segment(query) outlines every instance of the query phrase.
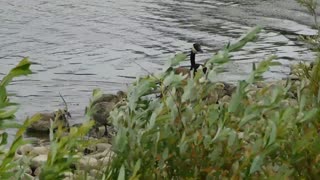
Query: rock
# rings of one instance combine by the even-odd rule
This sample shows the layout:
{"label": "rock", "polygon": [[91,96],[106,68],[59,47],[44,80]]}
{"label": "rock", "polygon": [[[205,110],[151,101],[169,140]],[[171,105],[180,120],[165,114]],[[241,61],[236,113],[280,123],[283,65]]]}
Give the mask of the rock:
{"label": "rock", "polygon": [[34,147],[32,151],[29,153],[32,155],[37,155],[35,156],[40,155],[47,155],[49,151],[50,150],[46,147],[42,146],[38,147]]}
{"label": "rock", "polygon": [[39,176],[41,173],[41,167],[37,167],[34,171],[33,175],[34,174],[36,177],[40,177]]}
{"label": "rock", "polygon": [[31,168],[35,168],[39,167],[47,161],[47,155],[39,155],[31,159]]}
{"label": "rock", "polygon": [[25,171],[25,173],[32,175],[30,174],[32,174],[32,170],[29,166]]}
{"label": "rock", "polygon": [[73,180],[74,178],[74,174],[71,172],[65,172],[64,175],[64,179],[62,180]]}
{"label": "rock", "polygon": [[79,168],[85,170],[96,169],[100,168],[98,167],[99,163],[98,165],[98,160],[92,157],[85,157],[87,156],[83,157],[79,160]]}
{"label": "rock", "polygon": [[100,177],[102,174],[102,173],[95,169],[91,169],[89,172],[89,175],[96,178],[97,180],[99,176]]}
{"label": "rock", "polygon": [[111,157],[113,154],[113,152],[108,149],[106,150],[105,151],[93,154],[90,154],[90,157],[97,159],[100,159],[106,157]]}
{"label": "rock", "polygon": [[34,177],[30,174],[26,173],[25,172],[22,176],[21,180],[33,180],[36,178]]}
{"label": "rock", "polygon": [[19,152],[16,152],[14,158],[14,160],[17,160],[23,158],[24,156],[20,154],[17,153]]}
{"label": "rock", "polygon": [[227,103],[231,101],[231,97],[228,95],[226,95],[224,96],[220,99],[221,104],[222,103]]}
{"label": "rock", "polygon": [[109,163],[110,161],[111,163],[110,155],[109,157],[105,157],[99,160],[99,163],[101,167],[104,167],[108,165]]}
{"label": "rock", "polygon": [[109,150],[109,152],[112,146],[111,144],[105,143],[99,143],[97,144],[96,145],[96,151],[98,152],[102,152],[106,150]]}
{"label": "rock", "polygon": [[30,144],[24,144],[26,145],[22,145],[17,151],[17,154],[22,155],[29,155],[29,153],[35,148]]}

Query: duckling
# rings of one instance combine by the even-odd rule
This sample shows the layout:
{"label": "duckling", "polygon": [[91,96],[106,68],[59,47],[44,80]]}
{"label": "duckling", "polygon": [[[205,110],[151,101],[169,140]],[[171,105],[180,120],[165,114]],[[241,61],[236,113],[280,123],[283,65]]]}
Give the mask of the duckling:
{"label": "duckling", "polygon": [[109,114],[117,104],[118,103],[124,98],[126,97],[126,94],[122,91],[118,91],[116,95],[112,94],[104,94],[99,98],[93,102],[92,102],[90,107],[91,111],[90,115],[92,119],[96,122],[94,127],[96,131],[99,131],[99,126],[102,126],[102,124],[105,128],[104,136],[108,137],[109,136],[107,128],[107,126],[111,124],[108,122]]}
{"label": "duckling", "polygon": [[[183,75],[191,73],[189,72],[193,70],[194,70],[194,74],[200,66],[204,66],[201,64],[197,64],[195,61],[195,57],[197,53],[201,53],[203,52],[201,48],[201,45],[199,43],[195,43],[192,48],[190,52],[190,61],[191,65],[189,70],[187,67],[182,67],[182,66],[175,69],[175,73],[178,74],[183,74]],[[204,74],[205,72],[206,74],[207,69],[205,66],[203,69]]]}
{"label": "duckling", "polygon": [[209,84],[207,90],[208,96],[204,98],[209,104],[213,104],[218,102],[220,100],[225,96],[231,97],[234,92],[235,92],[236,88],[237,87],[233,85],[225,82],[215,82],[217,83]]}
{"label": "duckling", "polygon": [[40,113],[41,117],[41,119],[40,120],[33,123],[28,127],[28,131],[48,132],[49,132],[51,126],[50,123],[50,119],[54,124],[54,128],[56,128],[61,125],[63,127],[68,129],[69,127],[68,117],[69,118],[71,118],[71,116],[69,112],[68,112],[64,109],[58,109],[58,110],[52,113]]}
{"label": "duckling", "polygon": [[56,111],[52,113],[40,113],[41,117],[41,119],[40,120],[33,123],[26,129],[29,131],[38,131],[47,132],[49,131],[51,126],[50,123],[50,119],[54,124],[54,126],[55,130],[58,126],[62,126],[64,128],[69,129],[69,124],[68,119],[71,118],[71,115],[68,109],[66,101],[64,99],[60,93],[60,96],[62,99],[65,105],[65,108],[63,109],[59,109]]}
{"label": "duckling", "polygon": [[91,106],[93,106],[98,103],[105,102],[117,102],[123,98],[127,96],[126,95],[123,91],[118,91],[117,94],[102,94],[101,97],[100,97],[93,102],[92,101]]}

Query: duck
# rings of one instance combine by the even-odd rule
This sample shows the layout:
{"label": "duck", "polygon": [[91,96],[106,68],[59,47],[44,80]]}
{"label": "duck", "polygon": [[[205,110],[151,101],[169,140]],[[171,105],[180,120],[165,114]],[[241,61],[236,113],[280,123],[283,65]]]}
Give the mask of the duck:
{"label": "duck", "polygon": [[[104,126],[105,129],[104,134],[105,137],[110,137],[110,134],[108,133],[107,126],[111,123],[108,121],[110,112],[116,107],[119,102],[125,98],[126,98],[126,93],[122,91],[118,91],[117,94],[102,94],[101,97],[92,102],[89,108],[92,110],[90,110],[91,112],[90,114],[91,118],[95,121],[94,131],[99,131],[99,126]],[[88,111],[87,107],[85,111]]]}
{"label": "duck", "polygon": [[182,75],[189,74],[190,76],[190,70],[191,72],[193,69],[194,73],[195,74],[199,68],[199,67],[203,67],[202,70],[205,74],[207,70],[207,68],[205,67],[202,66],[204,65],[196,63],[195,60],[196,54],[201,53],[203,53],[203,51],[200,44],[198,43],[194,43],[191,49],[190,54],[190,69],[184,66],[181,66],[177,68],[174,70],[175,74],[184,74]]}
{"label": "duck", "polygon": [[68,109],[67,103],[61,94],[60,92],[59,94],[62,99],[64,103],[65,107],[64,109],[59,109],[51,113],[47,113],[41,112],[43,113],[38,113],[36,114],[40,114],[41,118],[37,121],[32,123],[27,129],[28,132],[50,132],[51,122],[53,122],[54,131],[60,126],[65,129],[68,130],[69,130],[70,126],[68,121],[71,117],[71,115]]}
{"label": "duck", "polygon": [[69,130],[69,123],[68,119],[72,117],[71,116],[69,112],[67,110],[63,109],[57,109],[59,110],[52,112],[54,113],[39,113],[41,117],[40,120],[35,122],[30,125],[27,129],[28,132],[50,132],[51,122],[53,122],[54,131],[60,126],[66,129],[67,130]]}

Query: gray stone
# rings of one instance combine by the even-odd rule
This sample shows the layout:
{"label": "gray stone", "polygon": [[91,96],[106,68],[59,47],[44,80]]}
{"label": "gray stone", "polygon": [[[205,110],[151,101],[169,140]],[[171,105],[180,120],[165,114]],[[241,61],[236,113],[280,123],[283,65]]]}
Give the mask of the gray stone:
{"label": "gray stone", "polygon": [[85,157],[87,156],[83,157],[79,160],[79,168],[84,170],[97,169],[98,169],[98,160],[92,157]]}
{"label": "gray stone", "polygon": [[39,176],[41,173],[41,167],[37,167],[34,172],[34,174],[36,177],[40,177]]}
{"label": "gray stone", "polygon": [[99,143],[97,144],[96,145],[96,151],[98,152],[102,152],[106,150],[109,150],[109,152],[112,146],[111,144],[105,143]]}
{"label": "gray stone", "polygon": [[73,180],[74,178],[74,174],[71,172],[65,172],[64,175],[64,179],[62,180]]}
{"label": "gray stone", "polygon": [[34,178],[31,174],[25,173],[24,173],[21,179],[24,180],[35,180],[35,176]]}
{"label": "gray stone", "polygon": [[106,156],[106,157],[99,159],[99,163],[101,167],[104,167],[108,165],[111,161],[111,156]]}
{"label": "gray stone", "polygon": [[105,151],[93,154],[91,154],[88,156],[96,159],[99,159],[107,157],[109,157],[113,156],[114,153],[108,149],[105,150]]}
{"label": "gray stone", "polygon": [[17,151],[17,154],[22,155],[29,155],[31,151],[32,151],[34,147],[30,144],[24,144],[26,145],[22,145]]}
{"label": "gray stone", "polygon": [[47,155],[39,155],[31,159],[31,167],[35,168],[39,167],[47,161]]}
{"label": "gray stone", "polygon": [[29,153],[32,155],[36,155],[34,156],[41,155],[47,155],[49,151],[50,150],[46,147],[42,146],[38,147],[34,147],[32,151]]}

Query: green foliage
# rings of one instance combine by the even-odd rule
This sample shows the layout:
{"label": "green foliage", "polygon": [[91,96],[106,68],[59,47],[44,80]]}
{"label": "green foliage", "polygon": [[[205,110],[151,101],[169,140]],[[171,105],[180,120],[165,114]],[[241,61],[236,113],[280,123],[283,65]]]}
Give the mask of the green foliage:
{"label": "green foliage", "polygon": [[[17,110],[16,103],[13,103],[9,101],[8,95],[6,90],[6,86],[10,83],[12,79],[19,76],[31,74],[31,72],[29,68],[31,64],[28,60],[27,58],[23,58],[18,65],[14,68],[4,77],[3,78],[0,83],[0,129],[10,128],[9,127],[11,126],[4,120],[9,120],[14,118],[14,115]],[[14,124],[11,125],[15,126]]]}
{"label": "green foliage", "polygon": [[[29,68],[31,64],[27,58],[23,58],[17,66],[10,71],[6,76],[4,76],[0,83],[0,130],[4,131],[0,133],[0,137],[1,141],[0,146],[0,179],[7,179],[10,177],[15,177],[16,173],[14,172],[18,164],[14,159],[15,153],[18,148],[26,142],[23,139],[23,134],[28,126],[32,123],[40,119],[40,115],[36,115],[31,118],[27,118],[27,120],[21,125],[18,123],[13,121],[15,112],[17,111],[17,104],[10,101],[7,94],[6,87],[12,80],[12,79],[20,76],[25,75],[31,74],[31,70]],[[19,128],[15,136],[15,138],[8,150],[4,150],[7,144],[8,134],[4,130],[8,128]]]}
{"label": "green foliage", "polygon": [[89,131],[93,125],[93,121],[88,121],[78,128],[74,127],[71,128],[69,133],[65,135],[65,132],[60,125],[58,129],[54,134],[53,127],[51,127],[50,134],[50,151],[48,155],[48,159],[46,163],[43,167],[39,179],[60,179],[64,178],[66,172],[72,172],[72,167],[78,160],[81,156],[84,149],[93,143],[87,141],[87,138],[84,137]]}
{"label": "green foliage", "polygon": [[[22,161],[15,158],[16,152],[20,146],[28,142],[23,139],[23,135],[27,128],[33,123],[41,119],[41,115],[37,114],[31,117],[26,119],[22,125],[13,121],[17,108],[17,104],[10,101],[5,87],[10,83],[12,79],[19,76],[31,74],[31,70],[29,68],[31,64],[25,57],[19,64],[8,73],[8,75],[4,76],[0,84],[0,130],[2,130],[0,137],[0,179],[21,179],[26,171],[29,161],[27,157],[25,157],[27,162],[20,162]],[[41,170],[40,179],[62,179],[65,172],[72,172],[72,167],[77,161],[81,154],[83,149],[95,142],[88,142],[84,137],[92,127],[93,121],[88,121],[78,128],[72,127],[67,135],[60,125],[54,134],[52,126],[50,133],[50,151],[48,155],[48,160]],[[6,150],[8,134],[4,131],[8,128],[18,128],[14,139],[11,145],[9,145],[9,149]]]}
{"label": "green foliage", "polygon": [[316,12],[318,4],[317,0],[296,0],[299,4],[307,9],[311,16],[312,15],[314,19],[314,24],[318,32],[317,35],[309,36],[305,35],[301,35],[299,39],[311,45],[311,49],[312,49],[318,52],[320,51],[320,28],[317,17],[317,12]]}
{"label": "green foliage", "polygon": [[305,7],[314,18],[314,22],[318,30],[319,30],[319,28],[317,20],[317,15],[316,11],[317,7],[317,0],[296,0],[301,6]]}
{"label": "green foliage", "polygon": [[[127,103],[111,112],[112,121],[118,131],[113,143],[113,149],[116,154],[111,165],[107,168],[106,177],[110,179],[183,179],[193,178],[198,179],[213,179],[232,178],[236,179],[255,178],[284,178],[297,177],[314,179],[319,177],[319,157],[320,151],[318,130],[320,126],[319,116],[320,110],[318,94],[311,93],[319,91],[319,71],[310,71],[309,81],[305,74],[300,81],[286,81],[263,86],[259,88],[254,83],[259,83],[264,72],[268,71],[271,66],[280,64],[273,61],[274,55],[260,62],[247,79],[239,82],[235,91],[228,102],[223,102],[218,98],[221,85],[212,82],[219,67],[228,61],[231,50],[237,50],[249,41],[255,39],[258,28],[249,33],[234,44],[227,45],[224,50],[220,51],[209,60],[206,65],[209,69],[208,75],[198,71],[193,79],[174,74],[170,68],[166,72],[155,78],[151,76],[140,78],[129,89]],[[148,95],[154,91],[162,93],[159,99]],[[316,65],[314,69],[320,68]]]}

